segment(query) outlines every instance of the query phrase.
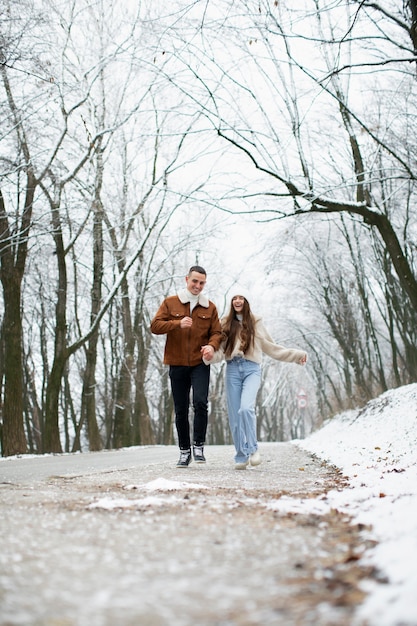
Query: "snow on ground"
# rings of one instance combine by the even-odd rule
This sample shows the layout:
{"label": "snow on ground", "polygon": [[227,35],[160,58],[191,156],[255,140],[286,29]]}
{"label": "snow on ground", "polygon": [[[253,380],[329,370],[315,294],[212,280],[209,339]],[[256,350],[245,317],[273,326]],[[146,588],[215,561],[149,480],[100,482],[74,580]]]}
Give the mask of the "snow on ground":
{"label": "snow on ground", "polygon": [[[368,403],[363,409],[345,412],[333,418],[305,440],[299,440],[292,442],[338,467],[349,480],[350,488],[330,492],[320,499],[313,498],[299,499],[287,495],[263,505],[282,513],[286,512],[324,514],[333,508],[351,514],[354,523],[360,523],[372,528],[372,535],[378,542],[375,548],[367,552],[367,559],[380,573],[381,582],[369,582],[366,590],[369,594],[357,617],[367,619],[372,626],[417,626],[417,383],[389,391]],[[142,485],[127,485],[125,489],[147,490],[149,495],[138,500],[103,498],[90,506],[99,508],[144,508],[168,503],[161,493],[193,488],[203,489],[204,485],[159,478]],[[177,497],[172,493],[173,504]]]}
{"label": "snow on ground", "polygon": [[327,499],[329,505],[352,515],[355,522],[372,525],[374,538],[379,542],[367,557],[387,579],[387,584],[374,583],[367,590],[370,594],[358,614],[376,626],[417,626],[417,383],[400,388],[389,391],[367,404],[363,409],[343,413],[330,420],[319,430],[306,439],[295,443],[340,468],[349,479],[351,489],[329,492]]}
{"label": "snow on ground", "polygon": [[[183,499],[172,495],[170,499],[156,495],[152,495],[146,497],[133,500],[129,498],[121,498],[105,497],[100,499],[89,505],[89,509],[97,508],[110,510],[115,509],[142,509],[150,507],[166,506],[167,504],[174,505],[179,505]],[[123,488],[126,490],[144,489],[151,492],[179,491],[193,489],[207,489],[206,486],[194,483],[169,480],[161,477],[141,485],[130,484]]]}
{"label": "snow on ground", "polygon": [[[378,542],[375,548],[367,553],[368,562],[377,568],[384,582],[367,583],[368,598],[358,612],[358,619],[366,618],[371,626],[417,626],[417,383],[389,391],[367,404],[363,409],[345,412],[333,418],[305,440],[299,440],[292,442],[338,467],[349,480],[350,488],[339,491],[332,491],[320,500],[315,498],[299,499],[285,496],[266,504],[267,508],[282,512],[324,514],[333,508],[351,514],[353,522],[372,527],[372,535]],[[159,478],[143,485],[127,485],[125,489],[146,490],[154,494],[138,500],[104,498],[89,506],[96,508],[142,508],[167,504],[167,498],[157,494],[193,488],[204,489],[204,485]],[[178,498],[172,494],[172,505]]]}
{"label": "snow on ground", "polygon": [[[380,572],[380,581],[366,583],[367,598],[358,611],[358,619],[367,619],[370,626],[417,626],[417,383],[389,391],[368,403],[363,409],[345,412],[326,422],[323,427],[304,440],[292,442],[342,470],[349,482],[349,488],[331,491],[318,498],[301,498],[286,496],[258,502],[263,506],[284,513],[291,511],[321,515],[333,509],[348,513],[354,522],[371,528],[372,537],[377,541],[375,547],[366,551],[364,558]],[[125,508],[150,509],[169,504],[176,505],[181,496],[178,492],[190,489],[211,489],[201,472],[201,484],[159,477],[143,484],[127,484],[124,489],[138,491],[138,499],[106,496],[90,504],[87,508],[118,509]],[[259,444],[266,451],[270,444]]]}

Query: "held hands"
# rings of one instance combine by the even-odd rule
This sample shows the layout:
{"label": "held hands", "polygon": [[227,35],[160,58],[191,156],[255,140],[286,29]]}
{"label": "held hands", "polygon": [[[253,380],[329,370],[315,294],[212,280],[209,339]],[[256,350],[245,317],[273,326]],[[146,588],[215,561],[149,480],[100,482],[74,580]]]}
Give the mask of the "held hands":
{"label": "held hands", "polygon": [[191,327],[193,322],[191,317],[185,316],[187,317],[182,318],[180,322],[180,327],[183,328],[189,328]]}
{"label": "held hands", "polygon": [[208,361],[212,360],[214,353],[214,349],[213,347],[209,345],[206,345],[201,347],[201,353],[202,357]]}

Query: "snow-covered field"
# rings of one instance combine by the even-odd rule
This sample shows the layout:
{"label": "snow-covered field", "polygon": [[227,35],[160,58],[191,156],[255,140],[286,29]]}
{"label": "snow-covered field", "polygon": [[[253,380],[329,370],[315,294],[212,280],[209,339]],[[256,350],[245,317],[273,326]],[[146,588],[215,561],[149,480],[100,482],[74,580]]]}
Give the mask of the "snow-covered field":
{"label": "snow-covered field", "polygon": [[367,590],[370,594],[358,614],[368,619],[373,626],[417,626],[417,383],[394,390],[390,390],[371,402],[362,410],[346,412],[334,418],[305,440],[294,442],[339,467],[349,479],[351,489],[328,493],[328,502],[337,509],[346,511],[353,515],[355,522],[373,525],[373,535],[379,543],[368,555],[368,559],[387,577],[387,584],[373,584]]}

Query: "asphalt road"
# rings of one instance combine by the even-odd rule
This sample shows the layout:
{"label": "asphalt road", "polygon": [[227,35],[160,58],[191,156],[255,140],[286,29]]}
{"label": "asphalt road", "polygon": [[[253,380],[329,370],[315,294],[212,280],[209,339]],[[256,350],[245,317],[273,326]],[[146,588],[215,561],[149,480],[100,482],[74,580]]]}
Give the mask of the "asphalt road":
{"label": "asphalt road", "polygon": [[340,472],[289,443],[259,444],[263,460],[261,466],[238,472],[233,468],[233,449],[229,446],[206,447],[207,464],[176,469],[178,453],[176,447],[144,447],[94,453],[0,459],[0,626],[347,626],[364,626],[354,615],[364,596],[361,583],[376,575],[361,560],[370,544],[366,529],[356,527],[343,513],[325,508],[328,490],[348,488]]}

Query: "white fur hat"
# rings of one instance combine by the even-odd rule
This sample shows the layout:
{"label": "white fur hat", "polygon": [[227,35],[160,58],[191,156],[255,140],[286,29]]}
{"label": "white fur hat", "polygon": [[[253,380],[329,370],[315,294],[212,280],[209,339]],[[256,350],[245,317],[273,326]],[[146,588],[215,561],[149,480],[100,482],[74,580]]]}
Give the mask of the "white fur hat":
{"label": "white fur hat", "polygon": [[248,289],[241,285],[235,285],[229,290],[228,294],[230,301],[233,297],[238,296],[243,296],[249,303],[250,301],[250,294],[248,290]]}

